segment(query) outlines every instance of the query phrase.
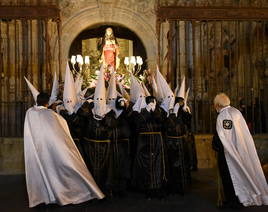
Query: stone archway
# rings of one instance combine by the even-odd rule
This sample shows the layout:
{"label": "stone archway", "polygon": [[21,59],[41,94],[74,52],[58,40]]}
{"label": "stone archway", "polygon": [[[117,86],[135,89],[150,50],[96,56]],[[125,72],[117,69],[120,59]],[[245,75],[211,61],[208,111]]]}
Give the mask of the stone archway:
{"label": "stone archway", "polygon": [[[103,11],[97,8],[89,8],[77,13],[65,21],[62,26],[62,32],[61,61],[65,61],[67,60],[68,56],[69,49],[72,42],[80,32],[91,26],[102,24],[119,24],[127,28],[136,33],[142,42],[145,47],[147,55],[147,63],[149,67],[154,68],[157,60],[157,40],[155,30],[152,26],[148,23],[138,14],[133,11],[126,10],[121,8],[113,8],[111,12],[104,14]],[[62,65],[61,70],[65,70],[65,63],[63,62]]]}

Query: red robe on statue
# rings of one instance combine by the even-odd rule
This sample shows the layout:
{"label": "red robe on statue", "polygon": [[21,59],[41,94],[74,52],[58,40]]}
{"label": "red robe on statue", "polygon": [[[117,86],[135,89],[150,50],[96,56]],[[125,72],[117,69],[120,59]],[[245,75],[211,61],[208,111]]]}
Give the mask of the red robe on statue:
{"label": "red robe on statue", "polygon": [[104,63],[107,67],[109,66],[114,68],[115,70],[116,66],[116,57],[118,53],[117,50],[118,52],[118,45],[116,44],[105,44],[103,47]]}

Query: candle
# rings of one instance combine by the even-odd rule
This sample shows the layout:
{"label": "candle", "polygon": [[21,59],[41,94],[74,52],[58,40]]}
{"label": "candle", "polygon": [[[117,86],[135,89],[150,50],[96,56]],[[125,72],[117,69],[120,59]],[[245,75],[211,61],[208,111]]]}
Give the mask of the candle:
{"label": "candle", "polygon": [[71,59],[71,63],[74,65],[76,62],[76,56],[74,55],[72,55]]}
{"label": "candle", "polygon": [[89,56],[85,56],[85,64],[89,65],[90,64],[90,60]]}
{"label": "candle", "polygon": [[125,65],[129,65],[129,57],[125,57],[124,62]]}
{"label": "candle", "polygon": [[135,56],[131,56],[130,59],[130,63],[134,65],[136,65],[136,60]]}

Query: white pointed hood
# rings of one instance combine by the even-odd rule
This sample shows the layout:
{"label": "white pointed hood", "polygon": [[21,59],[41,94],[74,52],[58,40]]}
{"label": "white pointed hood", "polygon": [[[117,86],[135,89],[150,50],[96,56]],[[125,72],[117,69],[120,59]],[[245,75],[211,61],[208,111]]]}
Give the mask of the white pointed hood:
{"label": "white pointed hood", "polygon": [[189,108],[187,104],[187,102],[189,95],[190,88],[188,88],[185,95],[184,104],[183,108],[185,112],[186,111],[189,110],[188,112],[190,113],[190,109]]}
{"label": "white pointed hood", "polygon": [[156,85],[157,89],[156,96],[155,96],[158,101],[161,102],[162,102],[165,96],[163,90],[164,90],[162,86],[163,86],[162,83],[164,81],[165,81],[164,77],[162,75],[159,70],[159,68],[157,65],[156,76]]}
{"label": "white pointed hood", "polygon": [[107,91],[107,103],[111,109],[115,109],[115,103],[117,96],[116,83],[115,76],[115,72],[113,71],[110,78],[109,83],[109,85]]}
{"label": "white pointed hood", "polygon": [[131,91],[130,89],[131,96],[131,100],[134,104],[132,109],[134,110],[132,111],[136,111],[140,113],[142,108],[145,108],[146,106],[145,96],[144,91],[141,85],[137,80],[132,73],[130,73],[131,77]]}
{"label": "white pointed hood", "polygon": [[66,69],[64,85],[63,98],[64,106],[66,110],[67,110],[69,114],[72,114],[74,111],[74,107],[76,106],[78,99],[77,101],[77,96],[75,88],[73,76],[71,72],[67,61]]}
{"label": "white pointed hood", "polygon": [[109,111],[107,111],[106,100],[106,93],[104,77],[104,70],[103,66],[101,66],[99,76],[98,74],[98,79],[94,94],[94,105],[93,112],[94,116],[96,119],[100,119],[104,118],[105,114]]}
{"label": "white pointed hood", "polygon": [[176,97],[180,97],[184,99],[185,99],[185,75],[182,80],[181,85],[179,90],[176,94]]}
{"label": "white pointed hood", "polygon": [[53,84],[51,92],[51,95],[49,101],[49,105],[51,105],[55,102],[57,101],[57,97],[59,89],[59,83],[57,78],[57,74],[55,70],[54,75]]}
{"label": "white pointed hood", "polygon": [[147,106],[144,94],[141,92],[137,100],[133,106],[133,111],[136,111],[140,113],[142,109],[146,107]]}
{"label": "white pointed hood", "polygon": [[39,92],[28,80],[24,75],[24,78],[27,84],[29,89],[30,89],[31,92],[35,102],[37,101],[37,97],[39,93]]}
{"label": "white pointed hood", "polygon": [[161,93],[161,99],[162,99],[160,107],[162,107],[167,113],[167,115],[169,115],[169,111],[174,108],[175,97],[173,93],[165,79],[158,69],[157,70],[157,80],[158,94]]}

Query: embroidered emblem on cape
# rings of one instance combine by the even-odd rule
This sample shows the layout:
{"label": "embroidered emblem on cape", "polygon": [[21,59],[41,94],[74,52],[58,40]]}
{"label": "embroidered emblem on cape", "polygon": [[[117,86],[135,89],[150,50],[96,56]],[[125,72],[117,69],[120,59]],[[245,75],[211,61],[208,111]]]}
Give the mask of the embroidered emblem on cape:
{"label": "embroidered emblem on cape", "polygon": [[223,120],[223,128],[226,129],[232,129],[232,121],[230,120]]}

